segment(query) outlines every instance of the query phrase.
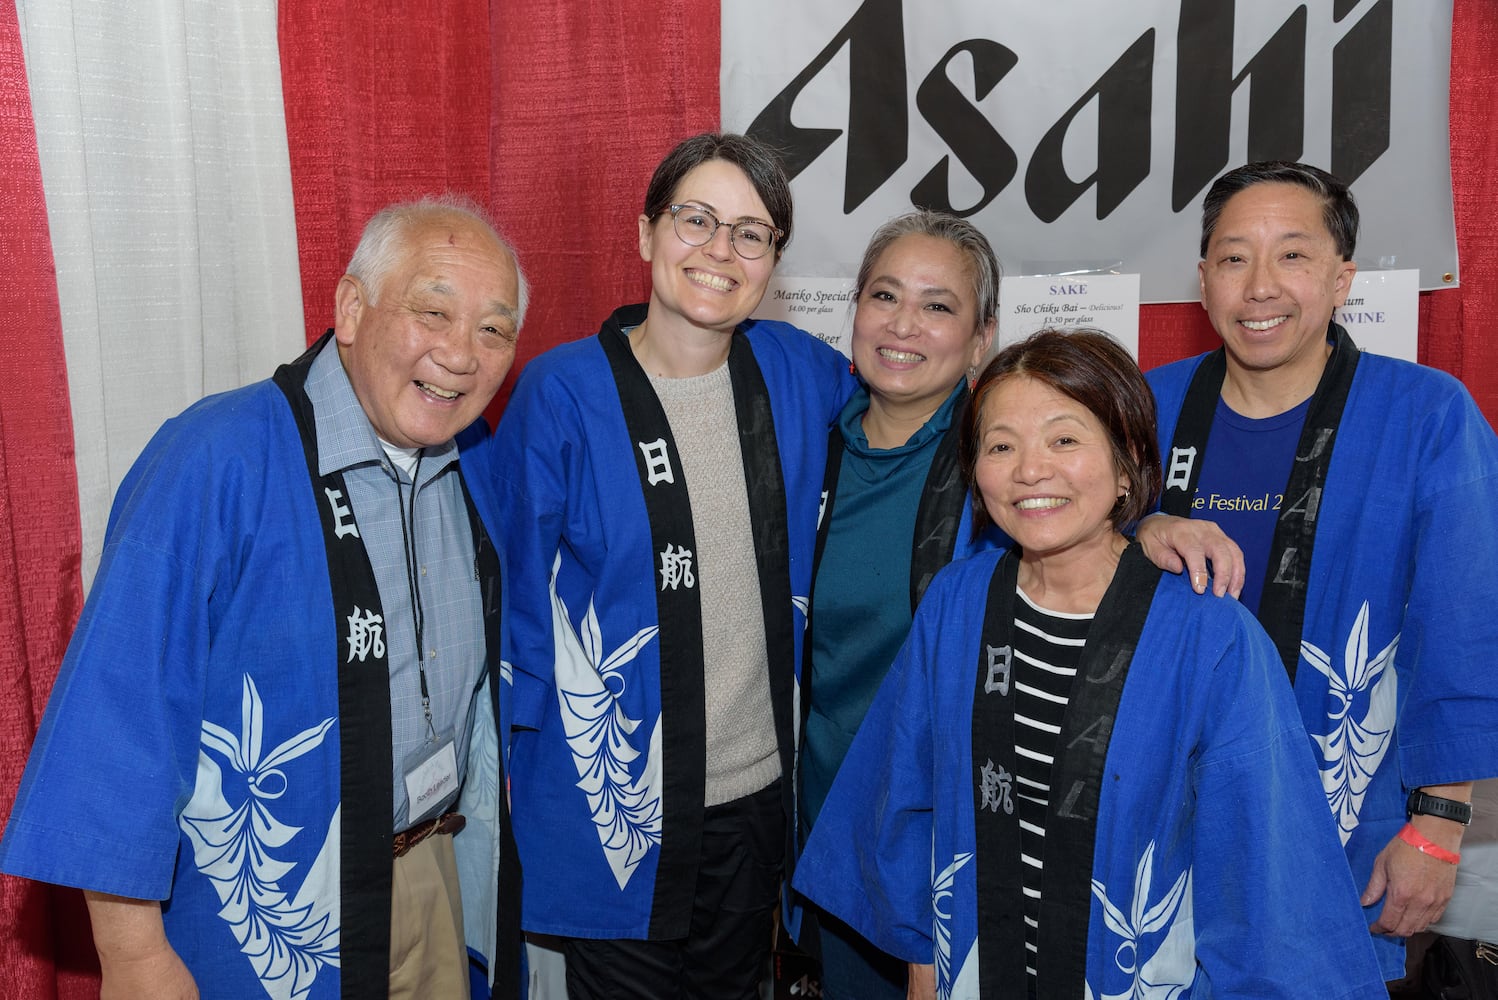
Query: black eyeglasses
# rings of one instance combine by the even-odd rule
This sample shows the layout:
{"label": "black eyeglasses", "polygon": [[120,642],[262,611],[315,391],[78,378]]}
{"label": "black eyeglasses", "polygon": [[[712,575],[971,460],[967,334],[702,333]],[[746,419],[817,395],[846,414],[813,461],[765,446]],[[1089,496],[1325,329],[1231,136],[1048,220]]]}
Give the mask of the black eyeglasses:
{"label": "black eyeglasses", "polygon": [[782,230],[762,222],[745,221],[736,223],[719,221],[713,213],[699,206],[687,204],[677,204],[669,206],[676,236],[688,246],[704,246],[713,239],[719,227],[728,225],[731,246],[743,259],[758,259],[770,251],[785,234]]}

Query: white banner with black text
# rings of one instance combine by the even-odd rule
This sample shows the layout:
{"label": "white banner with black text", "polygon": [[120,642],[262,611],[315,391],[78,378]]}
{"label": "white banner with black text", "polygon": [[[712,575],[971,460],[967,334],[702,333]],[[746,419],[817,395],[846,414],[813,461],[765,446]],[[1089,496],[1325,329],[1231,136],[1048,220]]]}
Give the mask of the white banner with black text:
{"label": "white banner with black text", "polygon": [[1457,279],[1447,117],[1452,0],[1046,0],[817,0],[722,0],[721,108],[723,128],[763,138],[784,154],[796,198],[795,234],[779,272],[786,276],[844,278],[853,273],[866,238],[881,222],[914,206],[945,209],[970,218],[992,239],[1009,275],[1140,273],[1143,302],[1195,301],[1201,201],[1213,178],[1249,160],[1293,158],[1323,167],[1351,182],[1364,219],[1356,258],[1366,267],[1419,269],[1421,288],[1450,287]]}

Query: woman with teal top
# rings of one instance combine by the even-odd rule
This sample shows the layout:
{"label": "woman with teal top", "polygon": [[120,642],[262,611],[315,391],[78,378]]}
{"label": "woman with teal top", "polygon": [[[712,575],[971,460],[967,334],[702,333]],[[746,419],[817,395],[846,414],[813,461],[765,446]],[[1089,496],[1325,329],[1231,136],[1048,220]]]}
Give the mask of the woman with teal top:
{"label": "woman with teal top", "polygon": [[[799,767],[799,835],[804,844],[864,716],[911,626],[915,608],[935,572],[954,560],[1009,543],[996,525],[974,535],[969,493],[958,463],[957,444],[972,382],[995,336],[1000,268],[989,241],[975,226],[950,214],[917,210],[886,222],[871,237],[856,277],[852,359],[861,384],[831,428],[802,676],[804,721]],[[825,1000],[901,1000],[905,997],[906,963],[879,951],[839,920],[813,911],[818,932],[800,937],[812,951],[820,951]],[[1231,543],[1202,534],[1197,521],[1155,516],[1137,528],[1147,556],[1167,572],[1190,571],[1193,590],[1206,591],[1208,562],[1220,569],[1212,586],[1218,597],[1242,584],[1242,555]]]}
{"label": "woman with teal top", "polygon": [[[803,676],[808,707],[801,759],[801,835],[809,833],[831,783],[875,693],[910,627],[914,608],[934,573],[950,561],[1003,542],[997,533],[973,538],[966,490],[957,461],[956,442],[971,379],[989,347],[995,331],[1000,269],[988,240],[972,224],[946,213],[917,211],[887,221],[871,238],[857,275],[851,356],[862,386],[847,403],[831,433]],[[845,925],[824,916],[819,922],[824,998],[874,1000],[905,997],[905,963],[879,952]]]}

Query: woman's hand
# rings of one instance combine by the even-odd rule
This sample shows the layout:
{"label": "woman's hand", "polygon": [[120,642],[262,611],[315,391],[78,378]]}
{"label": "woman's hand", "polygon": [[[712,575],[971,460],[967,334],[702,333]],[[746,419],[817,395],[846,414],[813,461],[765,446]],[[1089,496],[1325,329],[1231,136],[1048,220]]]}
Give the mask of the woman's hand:
{"label": "woman's hand", "polygon": [[1245,565],[1241,549],[1215,522],[1157,513],[1145,517],[1137,526],[1136,536],[1147,558],[1159,568],[1172,573],[1188,572],[1190,585],[1198,594],[1205,593],[1210,575],[1213,593],[1219,597],[1229,594],[1236,599],[1241,593],[1245,579]]}

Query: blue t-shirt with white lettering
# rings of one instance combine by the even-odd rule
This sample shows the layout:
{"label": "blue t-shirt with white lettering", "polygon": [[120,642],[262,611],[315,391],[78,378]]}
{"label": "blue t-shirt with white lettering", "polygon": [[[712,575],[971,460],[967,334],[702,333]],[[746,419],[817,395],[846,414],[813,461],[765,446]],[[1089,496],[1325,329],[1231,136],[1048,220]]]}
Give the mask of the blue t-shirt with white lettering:
{"label": "blue t-shirt with white lettering", "polygon": [[1198,487],[1192,506],[1192,517],[1215,521],[1243,550],[1247,576],[1239,602],[1257,615],[1275,527],[1310,399],[1283,413],[1256,420],[1237,414],[1219,397],[1203,461]]}

